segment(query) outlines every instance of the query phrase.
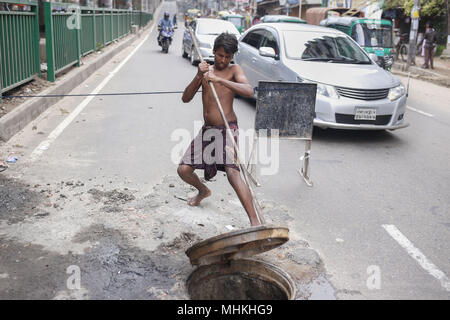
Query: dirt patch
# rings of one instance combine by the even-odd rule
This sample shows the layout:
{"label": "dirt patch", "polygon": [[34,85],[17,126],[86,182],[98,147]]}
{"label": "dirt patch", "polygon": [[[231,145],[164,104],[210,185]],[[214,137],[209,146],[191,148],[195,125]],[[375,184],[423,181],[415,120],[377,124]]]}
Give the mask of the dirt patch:
{"label": "dirt patch", "polygon": [[176,251],[185,251],[195,243],[200,241],[203,239],[196,235],[197,234],[183,232],[177,237],[170,242],[161,244],[158,249],[166,252],[169,251],[169,252]]}
{"label": "dirt patch", "polygon": [[38,208],[42,204],[43,204],[46,198],[44,194],[39,191],[28,184],[25,184],[19,181],[8,178],[0,174],[0,220],[5,220],[7,223],[12,224],[22,221],[26,218],[36,214],[41,216],[46,214]]}
{"label": "dirt patch", "polygon": [[129,190],[119,191],[115,189],[111,191],[101,191],[97,189],[91,189],[87,192],[90,193],[97,202],[101,201],[106,205],[119,203],[124,204],[133,200],[135,200],[135,198],[131,193]]}
{"label": "dirt patch", "polygon": [[[33,80],[15,88],[3,94],[3,96],[24,96],[37,95],[46,89],[54,85],[54,84],[46,80],[37,77]],[[17,107],[25,102],[31,98],[8,98],[6,99],[2,99],[2,102],[0,104],[0,118],[13,110]]]}
{"label": "dirt patch", "polygon": [[102,210],[109,213],[120,212],[124,209],[120,206],[129,202],[135,200],[135,198],[129,190],[124,189],[124,191],[120,191],[116,189],[109,191],[103,191],[96,189],[90,189],[88,192],[93,198],[95,202],[103,202],[104,206]]}
{"label": "dirt patch", "polygon": [[94,225],[78,234],[73,241],[81,242],[88,240],[98,243],[84,256],[80,256],[77,263],[84,272],[82,284],[89,292],[89,299],[159,299],[172,298],[181,299],[185,298],[185,289],[183,285],[183,280],[190,269],[187,262],[187,258],[182,255],[162,255],[160,250],[146,251],[135,247],[130,244],[125,234],[113,229],[107,229],[100,225]]}

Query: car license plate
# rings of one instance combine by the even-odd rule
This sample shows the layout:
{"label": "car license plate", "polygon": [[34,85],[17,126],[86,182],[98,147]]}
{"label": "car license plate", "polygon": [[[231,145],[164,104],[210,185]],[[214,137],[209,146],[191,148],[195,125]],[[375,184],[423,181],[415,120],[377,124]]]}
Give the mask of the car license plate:
{"label": "car license plate", "polygon": [[376,120],[376,109],[374,108],[356,108],[355,116],[354,119],[357,120]]}

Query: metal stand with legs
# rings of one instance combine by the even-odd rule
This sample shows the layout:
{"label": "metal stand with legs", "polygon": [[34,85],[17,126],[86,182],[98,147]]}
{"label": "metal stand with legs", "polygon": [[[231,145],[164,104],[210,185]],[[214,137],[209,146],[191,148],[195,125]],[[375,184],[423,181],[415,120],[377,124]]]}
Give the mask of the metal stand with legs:
{"label": "metal stand with legs", "polygon": [[310,139],[306,140],[305,148],[305,152],[303,156],[299,158],[302,163],[302,167],[299,171],[300,174],[303,178],[305,182],[309,187],[313,187],[313,184],[309,177],[309,162],[311,147],[311,140]]}
{"label": "metal stand with legs", "polygon": [[[304,155],[300,157],[302,167],[298,171],[303,178],[307,186],[311,187],[314,185],[310,179],[309,174],[309,162],[311,150],[311,145],[312,139],[296,138],[288,138],[291,139],[306,140],[305,146],[305,150]],[[247,168],[248,175],[251,180],[255,186],[260,187],[261,185],[257,180],[255,176],[255,164],[252,163],[252,161],[258,145],[258,140],[259,138],[255,132],[252,149],[248,162],[246,169]]]}

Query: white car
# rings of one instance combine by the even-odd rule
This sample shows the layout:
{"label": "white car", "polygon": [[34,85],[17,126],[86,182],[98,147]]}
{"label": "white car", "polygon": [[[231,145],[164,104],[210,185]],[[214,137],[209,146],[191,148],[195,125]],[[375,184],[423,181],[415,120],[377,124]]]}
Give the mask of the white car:
{"label": "white car", "polygon": [[241,66],[253,87],[257,87],[260,80],[271,81],[308,82],[317,83],[317,92],[314,125],[324,128],[381,130],[394,130],[408,126],[403,120],[406,109],[406,95],[405,88],[397,77],[379,67],[352,38],[335,29],[303,24],[278,23],[276,24],[258,24],[246,31],[239,40],[239,49],[234,58],[235,62]]}
{"label": "white car", "polygon": [[[203,58],[206,62],[213,63],[214,61],[213,48],[216,37],[223,32],[234,34],[238,38],[240,34],[236,27],[231,22],[219,19],[199,18],[191,22],[190,26],[193,30]],[[200,59],[197,54],[188,28],[187,27],[183,35],[182,48],[182,56],[185,58],[189,56],[192,65],[198,64]]]}

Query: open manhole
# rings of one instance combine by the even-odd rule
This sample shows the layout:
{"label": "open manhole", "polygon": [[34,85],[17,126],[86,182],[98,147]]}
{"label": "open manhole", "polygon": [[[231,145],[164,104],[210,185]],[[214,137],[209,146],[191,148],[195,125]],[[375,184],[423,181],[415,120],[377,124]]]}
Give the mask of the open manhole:
{"label": "open manhole", "polygon": [[207,265],[203,265],[197,268],[189,277],[187,281],[187,287],[190,298],[196,300],[291,300],[295,299],[296,293],[295,285],[293,281],[285,271],[274,265],[265,262],[248,259],[242,259],[238,260],[231,260],[225,263]]}

